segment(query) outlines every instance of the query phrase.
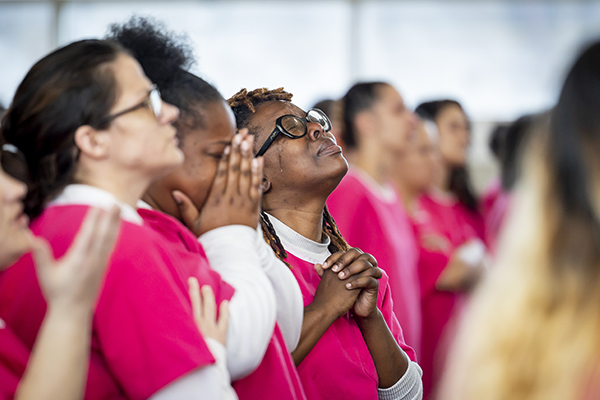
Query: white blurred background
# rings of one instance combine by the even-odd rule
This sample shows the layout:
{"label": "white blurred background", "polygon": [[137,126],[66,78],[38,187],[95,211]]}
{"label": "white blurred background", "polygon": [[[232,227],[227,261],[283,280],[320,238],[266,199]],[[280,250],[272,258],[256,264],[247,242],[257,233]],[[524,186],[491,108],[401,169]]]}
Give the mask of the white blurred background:
{"label": "white blurred background", "polygon": [[394,84],[412,108],[422,101],[440,98],[452,98],[461,101],[473,122],[473,139],[470,164],[476,188],[481,191],[495,170],[495,163],[487,147],[489,133],[496,122],[512,120],[525,113],[545,110],[555,102],[566,70],[582,46],[600,35],[600,1],[436,0],[369,1],[365,0],[283,0],[109,1],[20,1],[0,0],[0,103],[7,107],[20,80],[35,61],[56,47],[78,39],[105,36],[109,23],[126,21],[134,14],[155,17],[165,23],[170,30],[188,34],[195,47],[198,61],[194,71],[217,87],[226,98],[241,88],[283,87],[295,94],[295,103],[306,108],[325,98],[338,98],[355,82],[361,80],[385,80]]}

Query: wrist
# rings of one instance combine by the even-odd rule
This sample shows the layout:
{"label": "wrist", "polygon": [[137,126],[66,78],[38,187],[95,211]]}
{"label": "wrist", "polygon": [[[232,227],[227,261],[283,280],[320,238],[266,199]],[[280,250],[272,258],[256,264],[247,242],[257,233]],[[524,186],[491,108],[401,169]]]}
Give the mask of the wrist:
{"label": "wrist", "polygon": [[343,315],[339,313],[327,306],[327,304],[322,304],[317,301],[313,301],[313,302],[307,305],[304,309],[305,318],[310,315],[317,320],[321,321],[328,325],[330,325]]}
{"label": "wrist", "polygon": [[75,303],[68,301],[52,301],[48,302],[47,313],[46,312],[47,317],[51,317],[66,323],[71,322],[90,321],[93,317],[94,308],[92,305],[80,303]]}
{"label": "wrist", "polygon": [[354,318],[361,329],[367,329],[383,321],[385,322],[381,313],[379,309],[376,307],[370,315],[363,317],[355,315],[354,314]]}

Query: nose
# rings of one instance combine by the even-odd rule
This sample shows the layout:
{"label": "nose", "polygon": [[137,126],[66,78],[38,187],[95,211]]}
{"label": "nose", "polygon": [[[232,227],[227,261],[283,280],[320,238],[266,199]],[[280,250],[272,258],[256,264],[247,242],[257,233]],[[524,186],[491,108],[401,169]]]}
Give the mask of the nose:
{"label": "nose", "polygon": [[0,170],[0,189],[2,192],[2,197],[5,202],[12,202],[21,201],[25,196],[27,192],[27,186],[23,183],[15,179],[2,170]]}
{"label": "nose", "polygon": [[179,108],[175,106],[165,102],[163,102],[162,105],[161,121],[159,121],[163,124],[172,124],[178,119],[180,112]]}
{"label": "nose", "polygon": [[310,122],[308,123],[307,124],[307,136],[309,140],[316,141],[320,136],[324,134],[324,130],[322,126],[318,123],[314,122]]}

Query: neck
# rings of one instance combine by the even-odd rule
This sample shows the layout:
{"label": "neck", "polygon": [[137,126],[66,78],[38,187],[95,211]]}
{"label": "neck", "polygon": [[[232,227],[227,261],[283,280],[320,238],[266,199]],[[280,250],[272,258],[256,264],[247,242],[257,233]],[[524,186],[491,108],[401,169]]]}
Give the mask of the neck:
{"label": "neck", "polygon": [[142,196],[144,192],[150,183],[150,179],[146,179],[138,176],[134,177],[123,173],[107,173],[107,171],[100,171],[100,173],[79,173],[76,177],[77,182],[100,188],[114,195],[120,201],[137,209],[137,202]]}
{"label": "neck", "polygon": [[323,223],[323,210],[326,202],[324,201],[298,207],[292,207],[286,206],[265,208],[266,212],[272,215],[286,225],[304,237],[319,243],[322,241]]}
{"label": "neck", "polygon": [[395,183],[398,190],[399,195],[405,210],[411,216],[413,216],[417,208],[418,200],[421,194],[421,191],[414,189],[416,188],[411,187],[400,180],[396,179]]}
{"label": "neck", "polygon": [[383,184],[387,182],[389,178],[389,172],[393,158],[388,150],[383,148],[375,141],[365,141],[359,148],[355,150],[351,158],[353,164],[365,172],[374,180],[379,184]]}
{"label": "neck", "polygon": [[154,200],[150,194],[146,191],[141,198],[144,202],[151,206],[154,210],[157,210],[163,212],[167,212],[161,208],[157,201]]}
{"label": "neck", "polygon": [[445,192],[449,192],[450,183],[451,167],[444,162],[441,166],[440,170],[439,170],[435,180],[434,185],[439,191]]}

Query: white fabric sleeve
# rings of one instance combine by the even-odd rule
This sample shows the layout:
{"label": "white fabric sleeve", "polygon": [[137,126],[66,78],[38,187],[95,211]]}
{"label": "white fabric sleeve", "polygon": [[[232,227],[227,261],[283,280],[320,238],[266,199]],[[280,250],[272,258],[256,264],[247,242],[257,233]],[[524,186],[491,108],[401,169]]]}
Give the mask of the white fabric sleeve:
{"label": "white fabric sleeve", "polygon": [[[203,367],[193,371],[174,381],[150,397],[150,400],[169,400],[173,399],[184,400],[239,400],[231,385],[224,360],[226,356],[224,347],[219,343],[213,339],[205,338],[207,344],[216,360],[215,364]],[[209,341],[216,342],[217,347]]]}
{"label": "white fabric sleeve", "polygon": [[204,249],[212,269],[220,273],[224,280],[236,289],[229,305],[230,317],[227,338],[227,366],[232,380],[238,380],[248,375],[256,369],[262,360],[273,333],[276,314],[276,304],[275,295],[270,281],[263,271],[256,248],[256,230],[244,225],[228,225],[210,231],[202,235],[199,240]]}
{"label": "white fabric sleeve", "polygon": [[378,400],[420,400],[423,398],[422,371],[420,367],[417,363],[411,361],[405,374],[390,388],[378,389]]}
{"label": "white fabric sleeve", "polygon": [[257,241],[256,245],[262,267],[270,281],[275,294],[277,310],[276,311],[276,318],[289,352],[291,353],[297,346],[300,338],[302,326],[304,309],[302,294],[298,283],[289,267],[279,260],[269,245],[265,242],[261,228],[257,229]]}

